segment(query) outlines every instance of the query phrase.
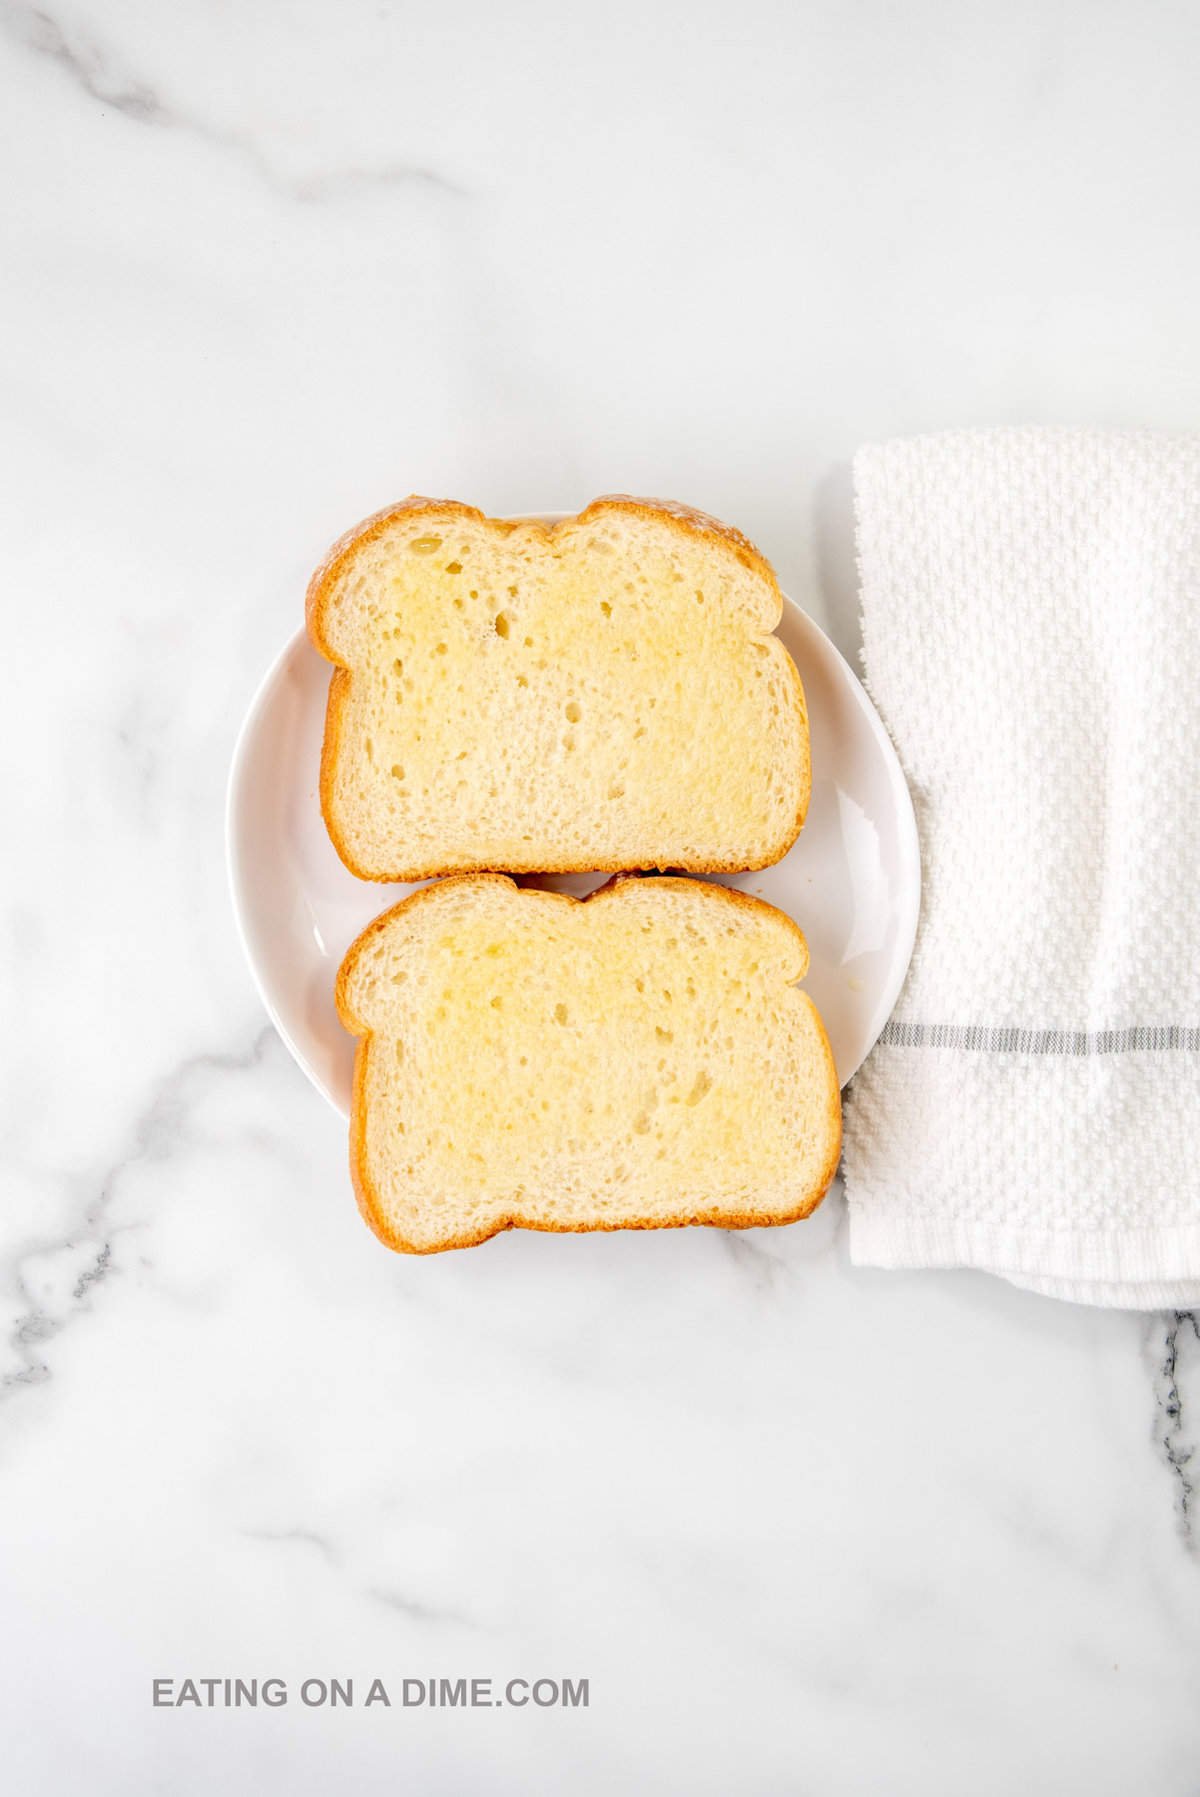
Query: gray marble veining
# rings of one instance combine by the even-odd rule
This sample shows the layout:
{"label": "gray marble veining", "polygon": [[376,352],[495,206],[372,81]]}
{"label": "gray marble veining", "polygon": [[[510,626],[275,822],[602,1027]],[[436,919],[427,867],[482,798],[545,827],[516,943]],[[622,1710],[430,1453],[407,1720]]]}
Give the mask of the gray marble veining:
{"label": "gray marble veining", "polygon": [[[849,1267],[837,1192],[807,1225],[737,1236],[702,1230],[576,1240],[511,1233],[470,1254],[389,1258],[356,1218],[341,1124],[306,1085],[259,1014],[225,896],[220,810],[230,749],[257,677],[301,617],[303,570],[352,519],[414,488],[508,512],[571,507],[612,488],[672,494],[736,520],[775,560],[784,585],[853,648],[855,595],[845,463],[859,441],[948,424],[1056,421],[1194,428],[1200,409],[1200,254],[1194,218],[1196,23],[1187,8],[995,8],[662,5],[342,6],[51,3],[0,7],[4,496],[6,862],[0,877],[0,1377],[4,1766],[24,1790],[188,1796],[241,1785],[311,1797],[352,1780],[364,1792],[920,1793],[1193,1793],[1200,1759],[1199,1334],[1194,1314],[1139,1318],[1060,1306],[976,1275],[871,1275]],[[586,1710],[404,1708],[403,1678],[589,1677]],[[284,1678],[292,1698],[280,1709],[154,1709],[153,1678]],[[355,1707],[307,1710],[297,1695],[304,1678],[354,1678]],[[393,1707],[361,1705],[373,1677],[392,1682]]]}

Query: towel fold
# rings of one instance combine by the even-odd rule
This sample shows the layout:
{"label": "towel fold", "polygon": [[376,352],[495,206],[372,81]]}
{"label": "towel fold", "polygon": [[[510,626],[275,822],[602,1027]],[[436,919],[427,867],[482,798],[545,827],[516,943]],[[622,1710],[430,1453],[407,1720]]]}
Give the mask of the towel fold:
{"label": "towel fold", "polygon": [[923,850],[923,910],[912,967],[896,1013],[847,1095],[844,1162],[853,1260],[884,1267],[976,1266],[1058,1298],[1134,1308],[1191,1307],[1200,1294],[1200,437],[1037,430],[950,433],[863,449],[855,463],[866,675],[910,780]]}

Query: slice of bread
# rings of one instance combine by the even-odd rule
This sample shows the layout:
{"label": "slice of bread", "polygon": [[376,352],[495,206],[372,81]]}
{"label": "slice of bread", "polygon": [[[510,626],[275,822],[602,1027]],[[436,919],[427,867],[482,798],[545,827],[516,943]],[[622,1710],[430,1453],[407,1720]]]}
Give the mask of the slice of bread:
{"label": "slice of bread", "polygon": [[307,612],[311,641],[333,664],[320,779],[322,811],[334,845],[351,872],[372,880],[414,880],[463,870],[574,871],[649,868],[730,871],[764,867],[783,856],[801,828],[811,788],[807,720],[800,676],[777,636],[782,600],[772,569],[741,534],[699,513],[665,502],[610,496],[556,525],[490,519],[464,504],[413,497],[361,524],[340,541],[309,585]]}
{"label": "slice of bread", "polygon": [[813,1002],[795,986],[809,965],[805,938],[789,918],[765,903],[716,885],[673,877],[620,878],[583,901],[488,874],[458,877],[420,890],[377,919],[350,948],[339,973],[336,999],[344,1025],[358,1036],[351,1129],[351,1172],[365,1219],[388,1246],[416,1253],[473,1245],[510,1226],[563,1232],[712,1223],[728,1228],[792,1222],[815,1209],[835,1173],[840,1150],[840,1094],[829,1044]]}

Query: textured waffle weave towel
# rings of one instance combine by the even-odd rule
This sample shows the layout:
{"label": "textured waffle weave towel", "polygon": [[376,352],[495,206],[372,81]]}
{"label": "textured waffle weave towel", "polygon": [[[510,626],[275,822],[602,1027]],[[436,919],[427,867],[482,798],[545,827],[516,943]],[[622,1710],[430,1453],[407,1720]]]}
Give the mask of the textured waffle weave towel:
{"label": "textured waffle weave towel", "polygon": [[866,670],[871,691],[893,735],[913,792],[923,852],[922,918],[912,967],[897,1010],[847,1097],[845,1167],[854,1261],[882,1267],[972,1266],[1064,1299],[1138,1308],[1191,1307],[1200,1293],[1200,437],[1032,430],[944,434],[864,449],[855,461]]}

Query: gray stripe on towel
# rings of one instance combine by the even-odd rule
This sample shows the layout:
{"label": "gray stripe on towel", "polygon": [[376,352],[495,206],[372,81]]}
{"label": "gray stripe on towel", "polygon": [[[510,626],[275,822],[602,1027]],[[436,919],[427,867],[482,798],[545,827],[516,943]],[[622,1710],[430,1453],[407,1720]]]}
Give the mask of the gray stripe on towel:
{"label": "gray stripe on towel", "polygon": [[889,1046],[949,1048],[975,1052],[1085,1056],[1156,1051],[1200,1051],[1200,1027],[1173,1024],[1132,1026],[1128,1028],[1093,1031],[1034,1029],[1011,1026],[932,1024],[892,1020],[885,1027],[879,1041]]}

